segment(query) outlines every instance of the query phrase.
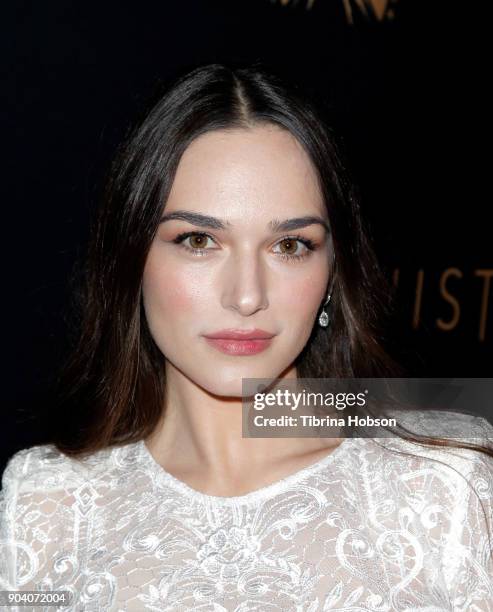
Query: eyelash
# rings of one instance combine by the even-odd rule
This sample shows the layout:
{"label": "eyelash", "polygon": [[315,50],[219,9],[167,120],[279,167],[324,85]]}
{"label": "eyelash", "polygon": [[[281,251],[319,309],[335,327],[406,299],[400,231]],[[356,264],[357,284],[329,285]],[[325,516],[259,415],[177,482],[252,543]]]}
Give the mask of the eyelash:
{"label": "eyelash", "polygon": [[[317,245],[311,240],[298,235],[292,236],[284,236],[279,242],[286,240],[297,240],[304,244],[304,246],[308,249],[303,255],[291,255],[284,253],[275,253],[283,260],[293,262],[297,262],[302,260],[309,256],[311,252],[316,251]],[[171,241],[196,256],[204,256],[204,252],[210,249],[199,249],[187,246],[182,242],[187,238],[193,236],[203,236],[209,238],[214,242],[215,242],[211,236],[203,232],[196,232],[192,231],[182,233],[177,236]]]}

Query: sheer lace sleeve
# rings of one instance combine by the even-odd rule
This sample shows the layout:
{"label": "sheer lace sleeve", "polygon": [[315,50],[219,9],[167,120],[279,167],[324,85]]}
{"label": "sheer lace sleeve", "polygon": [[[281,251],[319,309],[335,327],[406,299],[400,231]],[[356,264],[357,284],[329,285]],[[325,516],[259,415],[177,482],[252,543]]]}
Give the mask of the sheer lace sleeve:
{"label": "sheer lace sleeve", "polygon": [[[454,610],[459,611],[478,612],[493,611],[493,457],[476,451],[468,450],[461,453],[467,457],[468,468],[460,471],[467,478],[459,486],[457,504],[454,509],[451,524],[444,548],[444,561]],[[493,427],[485,421],[486,436],[481,438],[467,438],[468,441],[485,444],[491,448],[493,441]]]}
{"label": "sheer lace sleeve", "polygon": [[67,535],[64,525],[70,517],[70,507],[74,504],[74,500],[67,487],[73,479],[51,459],[54,452],[48,447],[39,446],[19,451],[9,460],[2,477],[2,489],[0,493],[0,588],[7,590],[51,590],[67,570],[72,556],[71,551],[67,550],[67,559],[63,558],[64,541]]}
{"label": "sheer lace sleeve", "polygon": [[16,581],[14,572],[15,560],[15,550],[14,543],[15,539],[14,530],[17,500],[17,492],[19,481],[18,476],[19,468],[22,462],[22,450],[10,459],[2,475],[2,488],[0,491],[0,590],[14,590]]}

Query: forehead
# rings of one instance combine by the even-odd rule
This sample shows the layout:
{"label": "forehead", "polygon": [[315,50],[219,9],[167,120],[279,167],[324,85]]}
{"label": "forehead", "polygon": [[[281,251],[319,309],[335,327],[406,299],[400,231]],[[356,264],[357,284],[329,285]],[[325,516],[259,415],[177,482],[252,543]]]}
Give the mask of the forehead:
{"label": "forehead", "polygon": [[166,212],[183,208],[197,212],[205,212],[228,219],[234,224],[235,218],[277,216],[285,217],[291,214],[326,213],[315,170],[307,153],[295,137],[285,129],[269,124],[248,129],[218,130],[208,132],[196,138],[185,151],[180,161],[166,206]]}

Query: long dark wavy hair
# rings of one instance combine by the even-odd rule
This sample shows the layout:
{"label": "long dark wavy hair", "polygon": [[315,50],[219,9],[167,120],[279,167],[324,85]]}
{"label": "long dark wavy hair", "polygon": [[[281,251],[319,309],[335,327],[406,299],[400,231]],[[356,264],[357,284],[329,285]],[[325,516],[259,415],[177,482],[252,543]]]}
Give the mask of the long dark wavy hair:
{"label": "long dark wavy hair", "polygon": [[[163,412],[166,388],[164,358],[150,334],[142,306],[141,287],[144,265],[170,191],[180,158],[190,143],[205,132],[273,124],[289,131],[303,145],[315,169],[331,225],[335,262],[332,272],[332,296],[330,304],[330,325],[327,330],[315,325],[307,343],[296,359],[298,376],[304,378],[378,378],[403,376],[404,370],[389,354],[384,328],[394,310],[394,290],[378,263],[368,227],[364,223],[356,187],[350,178],[321,105],[303,95],[297,86],[257,65],[241,68],[213,64],[197,68],[175,80],[122,145],[111,168],[100,206],[94,218],[88,252],[84,258],[81,270],[84,282],[74,294],[77,333],[71,353],[57,379],[57,416],[52,441],[61,452],[74,457],[87,455],[106,447],[128,443],[145,438],[154,430]],[[407,440],[433,445],[471,448],[493,456],[492,448],[476,444],[408,434]]]}

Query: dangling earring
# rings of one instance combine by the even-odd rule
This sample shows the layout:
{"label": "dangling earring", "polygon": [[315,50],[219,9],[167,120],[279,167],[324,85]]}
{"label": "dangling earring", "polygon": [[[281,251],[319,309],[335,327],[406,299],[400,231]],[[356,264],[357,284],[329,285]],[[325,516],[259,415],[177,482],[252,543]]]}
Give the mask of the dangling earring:
{"label": "dangling earring", "polygon": [[331,296],[331,294],[329,294],[326,301],[323,306],[322,308],[322,312],[319,316],[318,321],[320,326],[324,328],[328,327],[329,321],[329,317],[326,311],[325,310],[325,306],[329,303]]}

